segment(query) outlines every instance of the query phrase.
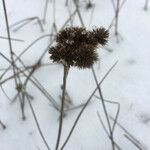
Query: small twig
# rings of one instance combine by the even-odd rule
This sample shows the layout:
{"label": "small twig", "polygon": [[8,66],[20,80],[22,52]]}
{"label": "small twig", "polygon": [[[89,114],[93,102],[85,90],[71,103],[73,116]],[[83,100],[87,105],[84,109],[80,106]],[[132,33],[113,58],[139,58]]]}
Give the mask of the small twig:
{"label": "small twig", "polygon": [[134,145],[140,150],[144,150],[145,149],[141,148],[139,144],[134,141],[131,137],[125,134],[124,133],[125,138],[126,138]]}
{"label": "small twig", "polygon": [[[28,24],[35,20],[36,20],[39,25],[40,28],[43,33],[44,31],[44,29],[42,24],[41,21],[37,15],[36,17],[32,17],[21,20],[11,25],[10,28],[12,28],[16,27],[15,29],[12,30],[15,31],[16,31]],[[16,26],[17,26],[18,26],[17,28]]]}
{"label": "small twig", "polygon": [[120,0],[117,0],[116,8],[115,13],[115,34],[117,38],[117,42],[119,42],[118,35],[118,26],[119,18],[119,14],[120,8],[119,10],[120,4]]}
{"label": "small twig", "polygon": [[66,109],[64,109],[64,112],[66,112],[78,109],[84,106],[86,104],[84,103],[79,105]]}
{"label": "small twig", "polygon": [[4,130],[5,128],[6,130],[6,125],[0,120],[0,124]]}
{"label": "small twig", "polygon": [[[6,27],[8,37],[8,41],[10,53],[11,61],[13,69],[14,79],[15,84],[16,88],[20,83],[21,85],[21,82],[20,77],[16,75],[16,69],[15,65],[16,67],[14,60],[14,55],[13,57],[14,54],[11,41],[11,37],[9,29],[9,24],[8,20],[7,11],[5,3],[5,0],[2,0],[3,4],[4,13],[5,17]],[[20,92],[17,93],[19,93],[18,98],[19,96],[19,101],[21,106],[22,118],[23,120],[25,117],[24,112],[22,108],[22,100],[23,102],[22,96]],[[19,84],[18,82],[19,79]]]}
{"label": "small twig", "polygon": [[56,23],[56,0],[53,0],[53,23]]}
{"label": "small twig", "polygon": [[3,88],[1,84],[0,87],[3,93],[10,102],[11,100],[11,99],[7,94]]}
{"label": "small twig", "polygon": [[[99,121],[100,121],[105,132],[111,141],[111,138],[108,131],[107,130],[100,116],[99,112],[97,112],[97,117],[98,115]],[[122,150],[116,142],[114,140],[114,144],[118,150]]]}
{"label": "small twig", "polygon": [[[128,130],[119,123],[118,122],[117,120],[116,123],[118,126],[119,127],[131,138],[137,143],[141,146],[143,147],[139,140],[136,139]],[[115,121],[113,120],[116,120],[111,116],[109,116],[111,120]]]}
{"label": "small twig", "polygon": [[148,8],[148,4],[149,0],[145,0],[144,10],[147,10]]}
{"label": "small twig", "polygon": [[46,141],[46,140],[43,134],[39,124],[35,113],[32,105],[30,101],[30,97],[27,95],[25,95],[27,99],[29,105],[34,118],[36,124],[39,132],[44,143],[48,150],[50,150],[50,148],[47,142]]}
{"label": "small twig", "polygon": [[[11,38],[11,41],[22,42],[24,42],[24,40],[13,38]],[[8,37],[0,36],[1,40],[2,39],[8,40]]]}
{"label": "small twig", "polygon": [[[117,102],[104,99],[105,102],[112,104],[117,105],[117,111],[113,125],[111,130],[112,130],[113,133],[116,125],[116,123],[117,121],[119,116],[120,108],[120,104]],[[94,96],[99,99],[101,98],[95,95]]]}
{"label": "small twig", "polygon": [[[73,25],[74,18],[73,17],[75,16],[71,17],[72,14],[71,12],[72,10],[71,6],[67,5],[67,7],[68,13],[71,18],[70,21],[70,26],[74,26]],[[72,3],[72,2],[73,1],[69,2]],[[71,5],[71,4],[70,3],[70,5]]]}
{"label": "small twig", "polygon": [[68,0],[66,0],[65,5],[66,6],[68,6]]}
{"label": "small twig", "polygon": [[[108,28],[108,31],[113,25],[114,20],[115,22],[116,15],[115,15],[112,20]],[[122,9],[124,5],[127,0],[126,0],[122,1],[122,2],[119,7],[119,11],[120,10]]]}
{"label": "small twig", "polygon": [[45,0],[44,10],[43,15],[43,20],[42,18],[43,23],[46,23],[46,18],[48,6],[48,0]]}
{"label": "small twig", "polygon": [[89,28],[91,26],[93,17],[94,12],[95,8],[95,6],[94,6],[91,11],[91,14],[89,24]]}
{"label": "small twig", "polygon": [[84,24],[83,20],[81,16],[81,13],[80,13],[78,4],[76,0],[73,0],[74,4],[75,4],[78,16],[83,27],[84,25]]}
{"label": "small twig", "polygon": [[112,131],[111,126],[109,119],[108,113],[106,107],[102,92],[101,88],[98,84],[98,82],[94,68],[95,67],[92,67],[92,71],[96,84],[98,88],[98,90],[100,97],[102,105],[104,112],[106,118],[109,131],[111,143],[112,143],[112,149],[115,150],[114,142],[113,135],[114,132]]}
{"label": "small twig", "polygon": [[116,11],[116,8],[114,0],[111,0],[113,7],[114,11]]}
{"label": "small twig", "polygon": [[119,14],[121,9],[127,0],[123,0],[122,2],[119,0],[117,0],[116,5],[115,4],[114,0],[111,0],[115,13],[115,15],[112,20],[111,23],[108,28],[109,30],[113,25],[114,20],[115,22],[115,26],[114,24],[115,28],[115,35],[117,40],[117,44],[119,41],[119,36],[122,40],[122,38],[118,31],[119,18]]}

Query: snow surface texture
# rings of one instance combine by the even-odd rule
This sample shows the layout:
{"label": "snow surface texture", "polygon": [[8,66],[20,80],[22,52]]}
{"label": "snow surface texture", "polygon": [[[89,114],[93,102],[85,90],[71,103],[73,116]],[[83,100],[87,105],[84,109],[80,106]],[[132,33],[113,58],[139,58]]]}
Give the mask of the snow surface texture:
{"label": "snow surface texture", "polygon": [[[127,0],[120,11],[119,18],[119,26],[118,30],[122,38],[116,44],[116,37],[114,34],[114,25],[110,30],[110,38],[107,47],[113,51],[111,52],[103,48],[98,49],[99,53],[100,61],[94,65],[99,82],[109,69],[117,60],[119,61],[117,65],[105,80],[102,85],[102,89],[104,98],[111,101],[119,102],[121,107],[118,122],[136,138],[141,144],[143,150],[150,150],[150,91],[149,93],[150,85],[150,51],[150,44],[149,40],[150,34],[150,8],[146,11],[143,9],[145,1],[137,0]],[[25,109],[26,121],[21,120],[21,113],[19,99],[12,103],[0,89],[0,119],[8,127],[4,130],[0,127],[0,150],[47,150],[40,136],[28,103],[25,100]],[[98,110],[104,122],[107,126],[100,100],[95,97],[93,97],[91,102],[85,110],[80,119],[68,143],[64,149],[67,150],[112,150],[111,143],[101,124],[97,115]],[[53,23],[55,20],[58,31],[69,17],[69,12],[72,13],[75,9],[74,3],[69,1],[69,10],[65,5],[65,0],[56,0],[55,6],[56,10],[53,12],[53,1],[49,0],[45,25],[42,21],[44,31],[43,33],[36,20],[28,24],[15,32],[10,28],[12,38],[24,40],[24,42],[12,41],[13,49],[17,56],[32,42],[39,37],[51,33]],[[31,101],[44,136],[52,150],[54,149],[56,141],[58,129],[59,112],[51,106],[49,102],[34,85],[29,82],[27,86],[27,92],[35,98]],[[96,86],[91,69],[81,70],[75,68],[71,68],[68,78],[67,85],[67,91],[72,101],[72,107],[84,103],[93,91]],[[101,26],[108,28],[115,14],[111,0],[98,0],[92,1],[94,8],[92,19],[90,22],[92,9],[86,10],[86,1],[80,1],[80,10],[85,26],[90,29]],[[11,25],[18,21],[30,17],[38,16],[42,20],[45,0],[7,0],[6,5],[8,13],[9,23]],[[34,75],[60,105],[59,95],[61,95],[61,91],[60,87],[62,83],[63,69],[61,65],[55,64],[42,67],[35,71]],[[35,64],[38,59],[50,43],[49,37],[45,37],[32,46],[28,51],[21,56],[21,58],[25,65],[28,66]],[[114,139],[122,150],[139,150],[131,141],[126,138],[125,133],[117,124],[114,133]],[[62,136],[60,145],[62,145],[67,136],[74,121],[81,108],[73,110],[67,112],[64,120]],[[2,85],[4,90],[11,99],[16,95],[14,80],[12,79]],[[2,1],[0,1],[0,36],[7,37],[5,19],[3,9]],[[0,52],[10,59],[8,41],[4,39],[0,39]],[[7,68],[10,65],[4,58],[0,56],[0,75],[5,71],[1,69]],[[106,103],[109,114],[114,117],[116,113],[117,108],[114,104]],[[80,21],[77,14],[70,23],[66,25],[81,26]],[[42,63],[51,63],[47,52],[42,60]],[[12,75],[12,71],[8,71],[1,81]],[[22,67],[18,60],[17,66]],[[23,82],[26,77],[21,77]]]}

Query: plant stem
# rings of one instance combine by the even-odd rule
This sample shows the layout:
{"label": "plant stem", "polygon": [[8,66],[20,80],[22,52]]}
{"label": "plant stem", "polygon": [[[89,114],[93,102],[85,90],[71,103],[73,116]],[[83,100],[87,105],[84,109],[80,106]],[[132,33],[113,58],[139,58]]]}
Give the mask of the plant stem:
{"label": "plant stem", "polygon": [[116,11],[115,14],[116,12],[115,17],[115,34],[117,38],[117,42],[119,42],[118,35],[118,27],[119,15],[120,7],[119,9],[120,5],[120,0],[117,0],[116,9]]}
{"label": "plant stem", "polygon": [[92,72],[97,86],[101,101],[104,112],[106,118],[109,131],[111,143],[112,145],[112,150],[115,150],[114,140],[113,136],[113,132],[112,131],[110,122],[107,110],[103,96],[101,88],[99,84],[98,83],[98,82],[94,68],[93,66],[92,68]]}
{"label": "plant stem", "polygon": [[27,100],[29,105],[34,118],[36,124],[41,137],[44,143],[48,150],[51,150],[43,134],[39,124],[34,110],[32,105],[30,101],[30,99],[28,95],[26,95]]}
{"label": "plant stem", "polygon": [[147,10],[148,6],[148,1],[150,0],[146,0],[145,3],[144,10]]}
{"label": "plant stem", "polygon": [[64,113],[64,103],[65,99],[66,85],[67,77],[69,69],[69,66],[68,66],[64,64],[64,69],[63,84],[62,96],[61,105],[60,115],[59,126],[58,133],[56,145],[55,150],[58,150],[61,136],[62,130],[63,121]]}
{"label": "plant stem", "polygon": [[[21,84],[21,80],[20,80],[19,76],[16,75],[16,68],[15,70],[16,66],[14,59],[14,54],[11,41],[11,35],[9,29],[9,24],[7,12],[5,1],[6,0],[2,0],[3,7],[4,11],[5,20],[6,24],[6,28],[8,39],[9,48],[10,54],[11,62],[13,69],[14,79],[15,85],[17,88],[18,82],[19,79],[19,84]],[[21,95],[22,94],[18,92],[18,95],[20,103],[22,115],[22,117],[23,121],[25,117],[24,110],[25,109],[22,109],[24,106],[22,102],[23,102],[23,100]]]}
{"label": "plant stem", "polygon": [[5,124],[0,120],[0,124],[4,130],[6,128]]}

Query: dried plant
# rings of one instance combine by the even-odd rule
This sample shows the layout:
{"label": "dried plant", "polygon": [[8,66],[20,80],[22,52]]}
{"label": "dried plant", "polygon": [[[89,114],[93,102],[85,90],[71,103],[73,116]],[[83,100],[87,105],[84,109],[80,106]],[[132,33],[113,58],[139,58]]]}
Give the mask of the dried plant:
{"label": "dried plant", "polygon": [[72,27],[70,28],[66,28],[59,32],[56,37],[56,42],[57,42],[56,46],[50,48],[49,50],[49,54],[51,54],[50,59],[51,59],[55,62],[60,62],[68,66],[68,67],[73,66],[75,66],[81,68],[90,68],[98,59],[98,55],[96,52],[96,48],[97,48],[99,44],[104,45],[107,43],[108,35],[108,31],[103,28],[98,28],[92,31],[87,31],[85,28],[81,27]]}
{"label": "dried plant", "polygon": [[94,29],[92,33],[94,38],[98,40],[96,41],[103,46],[106,45],[108,40],[109,34],[108,30],[107,30],[104,28],[96,28],[98,29]]}
{"label": "dried plant", "polygon": [[63,85],[62,96],[60,112],[60,118],[58,134],[55,150],[58,150],[61,136],[63,120],[64,112],[65,93],[66,91],[66,83],[69,70],[70,67],[73,66],[80,68],[80,69],[91,68],[93,65],[98,59],[98,53],[96,52],[96,48],[100,45],[104,46],[107,42],[109,34],[107,30],[104,29],[106,28],[98,28],[91,31],[86,30],[86,28],[82,27],[69,27],[71,28],[66,28],[62,30],[57,34],[56,39],[56,45],[54,46],[49,48],[50,59],[54,61],[52,62],[62,63],[64,67]]}

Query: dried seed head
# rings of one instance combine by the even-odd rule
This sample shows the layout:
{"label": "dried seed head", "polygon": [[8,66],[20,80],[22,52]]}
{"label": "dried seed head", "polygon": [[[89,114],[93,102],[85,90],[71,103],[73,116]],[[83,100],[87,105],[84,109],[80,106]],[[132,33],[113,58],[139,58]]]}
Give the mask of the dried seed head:
{"label": "dried seed head", "polygon": [[102,45],[103,46],[107,44],[109,35],[108,29],[107,31],[105,28],[96,28],[98,29],[93,29],[93,32],[91,32],[91,36],[92,34],[96,40],[97,38],[98,43]]}
{"label": "dried seed head", "polygon": [[76,66],[80,68],[88,68],[92,67],[93,64],[97,61],[98,61],[98,55],[93,48],[93,46],[91,45],[83,45],[85,46],[81,46],[81,47],[76,54],[76,57],[74,59],[74,66]]}
{"label": "dried seed head", "polygon": [[50,59],[51,59],[55,62],[64,62],[69,66],[75,66],[81,68],[90,68],[94,63],[95,62],[98,60],[98,55],[93,48],[93,47],[94,46],[85,44],[81,46],[80,47],[79,49],[75,47],[74,49],[74,47],[70,48],[72,47],[68,47],[58,44],[54,47],[51,47],[49,50],[49,54],[51,54]]}
{"label": "dried seed head", "polygon": [[50,59],[51,59],[55,62],[59,62],[60,61],[62,56],[61,51],[62,53],[61,48],[61,46],[59,45],[54,46],[56,47],[50,47],[49,49]]}
{"label": "dried seed head", "polygon": [[[93,30],[93,32],[89,31],[82,27],[69,27],[71,28],[66,28],[62,30],[57,34],[56,38],[56,42],[57,42],[56,46],[52,47],[49,49],[50,59],[51,59],[55,62],[59,62],[67,64],[69,66],[75,66],[81,68],[90,68],[98,59],[98,55],[95,50],[100,42],[99,42],[98,38],[98,34],[104,36],[98,32],[95,31],[97,30]],[[106,41],[106,36],[105,39]]]}
{"label": "dried seed head", "polygon": [[69,27],[71,28],[66,28],[62,30],[57,34],[56,38],[56,42],[60,43],[58,44],[69,45],[76,45],[76,44],[80,45],[84,43],[91,43],[91,41],[90,32],[85,29],[87,28],[81,27]]}

